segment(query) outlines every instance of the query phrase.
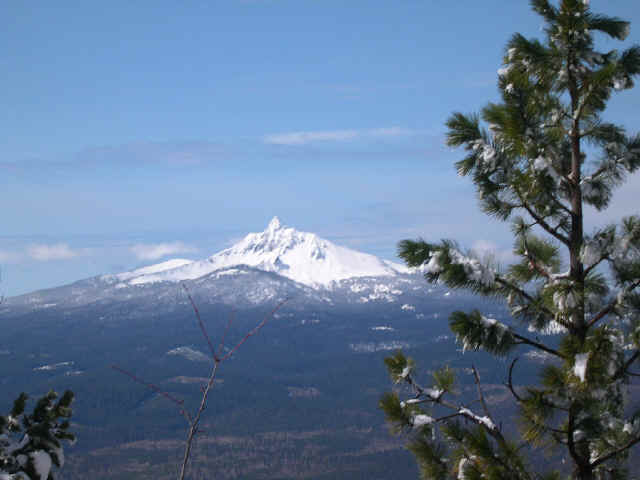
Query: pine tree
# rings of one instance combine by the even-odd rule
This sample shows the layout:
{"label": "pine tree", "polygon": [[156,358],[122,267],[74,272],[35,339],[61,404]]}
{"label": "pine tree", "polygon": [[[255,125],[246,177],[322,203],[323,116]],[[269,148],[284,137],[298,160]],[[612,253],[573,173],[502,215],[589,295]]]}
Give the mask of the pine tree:
{"label": "pine tree", "polygon": [[66,391],[59,400],[55,392],[51,391],[38,400],[31,414],[25,412],[28,397],[24,392],[16,399],[9,415],[0,417],[0,480],[53,480],[53,466],[60,468],[64,465],[64,450],[61,442],[64,440],[74,442],[76,437],[69,431],[72,412],[71,406],[74,396],[71,391]]}
{"label": "pine tree", "polygon": [[[447,145],[464,148],[467,156],[455,164],[460,175],[473,178],[482,210],[493,217],[512,224],[517,262],[504,269],[463,250],[454,242],[401,241],[398,252],[408,265],[423,268],[426,279],[506,301],[513,320],[507,325],[478,312],[455,312],[450,319],[450,327],[465,350],[483,350],[499,357],[529,348],[555,359],[540,370],[538,384],[519,388],[512,383],[515,360],[506,372],[507,385],[519,407],[520,437],[508,439],[484,400],[479,375],[473,369],[480,402],[465,407],[456,395],[454,372],[446,368],[434,373],[431,387],[419,385],[413,362],[400,353],[385,360],[392,379],[409,387],[412,397],[401,401],[399,393],[385,394],[380,404],[395,429],[413,431],[409,447],[417,459],[423,479],[544,479],[569,478],[583,480],[629,478],[625,463],[631,449],[640,442],[640,410],[630,413],[624,407],[625,393],[640,357],[640,216],[635,216],[585,234],[583,206],[603,210],[609,205],[615,188],[640,166],[640,135],[628,136],[624,129],[601,118],[613,92],[632,88],[640,69],[640,47],[602,52],[595,50],[595,33],[623,41],[629,33],[629,22],[592,12],[588,0],[533,0],[530,5],[546,24],[544,42],[515,34],[508,43],[498,81],[502,102],[488,104],[479,115],[453,114],[448,121]],[[566,468],[544,472],[527,462],[525,447],[549,446],[563,453]],[[559,334],[540,341],[533,331]]]}

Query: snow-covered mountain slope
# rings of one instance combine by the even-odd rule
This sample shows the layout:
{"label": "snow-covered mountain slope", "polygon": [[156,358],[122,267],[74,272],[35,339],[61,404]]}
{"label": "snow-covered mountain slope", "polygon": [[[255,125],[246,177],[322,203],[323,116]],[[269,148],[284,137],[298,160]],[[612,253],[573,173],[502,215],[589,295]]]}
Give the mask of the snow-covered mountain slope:
{"label": "snow-covered mountain slope", "polygon": [[173,282],[196,279],[215,271],[241,265],[245,265],[269,272],[273,272],[297,282],[314,288],[329,287],[335,282],[351,278],[393,276],[403,273],[408,273],[408,269],[401,265],[382,260],[374,256],[336,245],[312,233],[302,232],[282,225],[278,218],[274,217],[263,232],[251,233],[235,245],[204,260],[196,261],[177,259],[104,278],[121,282],[123,287],[130,285],[141,285],[166,281]]}

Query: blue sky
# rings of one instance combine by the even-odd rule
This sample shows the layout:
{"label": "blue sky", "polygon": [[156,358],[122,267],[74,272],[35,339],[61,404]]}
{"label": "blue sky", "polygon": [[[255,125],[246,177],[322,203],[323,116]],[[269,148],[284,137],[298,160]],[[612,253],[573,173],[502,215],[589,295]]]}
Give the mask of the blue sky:
{"label": "blue sky", "polygon": [[[471,182],[457,177],[451,164],[462,155],[443,146],[444,121],[454,111],[474,112],[498,96],[495,83],[505,43],[513,32],[539,37],[541,23],[524,0],[463,1],[293,0],[22,2],[9,0],[1,3],[3,54],[0,58],[2,102],[0,156],[0,200],[5,207],[0,225],[0,263],[2,267],[2,293],[13,295],[103,273],[120,271],[174,256],[197,258],[213,254],[248,232],[262,230],[275,214],[286,224],[392,260],[397,241],[406,237],[457,238],[465,245],[509,247],[508,227],[486,218],[477,209]],[[640,90],[619,94],[611,103],[607,118],[639,130]],[[640,43],[640,7],[636,2],[592,0],[592,8],[632,21],[629,43]],[[634,212],[640,180],[632,178],[608,214],[591,220],[597,222]],[[620,42],[602,41],[603,49],[622,48]]]}

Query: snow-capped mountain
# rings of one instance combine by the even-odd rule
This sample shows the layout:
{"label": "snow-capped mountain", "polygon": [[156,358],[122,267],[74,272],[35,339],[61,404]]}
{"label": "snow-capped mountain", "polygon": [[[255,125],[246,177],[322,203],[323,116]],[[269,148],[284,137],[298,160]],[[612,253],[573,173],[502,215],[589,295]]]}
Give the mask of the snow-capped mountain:
{"label": "snow-capped mountain", "polygon": [[408,269],[401,265],[381,260],[375,256],[339,246],[312,233],[302,232],[283,225],[275,216],[263,232],[249,234],[238,243],[204,260],[198,261],[175,259],[133,271],[105,277],[118,279],[124,285],[140,285],[161,282],[176,282],[195,279],[219,270],[242,265],[269,272],[273,272],[307,286],[314,288],[330,287],[334,282],[352,278],[395,276],[401,273],[408,273]]}
{"label": "snow-capped mountain", "polygon": [[188,288],[200,305],[229,305],[240,308],[252,308],[276,303],[285,298],[290,299],[289,307],[299,309],[368,310],[379,314],[381,308],[388,308],[416,318],[422,318],[435,302],[451,303],[454,296],[441,287],[427,285],[419,271],[335,244],[316,235],[283,226],[276,216],[263,232],[251,233],[231,247],[202,260],[174,259],[126,272],[99,276],[57,287],[10,298],[0,306],[0,316],[22,315],[31,312],[61,312],[65,316],[81,309],[88,315],[123,320],[127,318],[147,318],[181,309],[184,302],[182,285]]}

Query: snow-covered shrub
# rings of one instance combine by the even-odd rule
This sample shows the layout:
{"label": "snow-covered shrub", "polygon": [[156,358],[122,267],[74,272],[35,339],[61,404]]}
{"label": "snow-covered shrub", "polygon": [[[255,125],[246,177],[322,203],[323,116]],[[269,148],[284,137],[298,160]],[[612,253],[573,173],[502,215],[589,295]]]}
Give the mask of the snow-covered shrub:
{"label": "snow-covered shrub", "polygon": [[64,453],[62,441],[75,442],[75,435],[69,432],[70,425],[69,420],[72,414],[71,406],[74,396],[71,391],[66,391],[59,399],[56,392],[51,391],[38,400],[31,414],[25,412],[28,396],[23,393],[15,400],[12,410],[7,416],[0,416],[0,480],[54,480],[53,467],[63,468],[64,463]]}

